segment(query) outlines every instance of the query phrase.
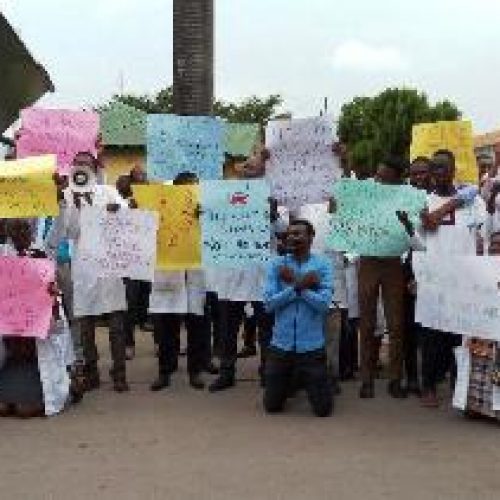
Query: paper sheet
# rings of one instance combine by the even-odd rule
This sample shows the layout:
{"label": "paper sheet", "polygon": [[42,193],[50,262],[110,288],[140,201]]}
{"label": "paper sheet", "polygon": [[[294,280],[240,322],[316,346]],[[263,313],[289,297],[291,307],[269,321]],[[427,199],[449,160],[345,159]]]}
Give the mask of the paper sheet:
{"label": "paper sheet", "polygon": [[0,218],[12,218],[54,216],[59,214],[59,208],[56,188],[53,178],[56,168],[56,157],[52,155],[29,158],[23,160],[0,162]]}
{"label": "paper sheet", "polygon": [[203,262],[204,266],[219,266],[231,268],[266,262],[270,259],[270,240],[271,236],[269,199],[270,193],[268,184],[261,179],[251,181],[222,181],[206,182],[202,184],[202,212]]}
{"label": "paper sheet", "polygon": [[342,179],[333,186],[332,193],[337,205],[336,213],[332,215],[330,232],[327,243],[330,248],[363,256],[376,256],[381,257],[400,256],[409,249],[409,237],[396,215],[396,211],[406,211],[413,222],[418,220],[427,200],[426,193],[405,185],[386,185],[370,180],[362,181],[347,179]]}
{"label": "paper sheet", "polygon": [[81,210],[81,235],[79,249],[79,256],[80,262],[86,262],[88,266],[98,277],[113,277],[149,281],[153,280],[156,261],[156,237],[158,229],[158,214],[141,210],[120,209],[117,213],[109,213],[106,209],[95,207],[88,207]]}
{"label": "paper sheet", "polygon": [[341,177],[341,172],[339,160],[333,153],[332,149],[334,140],[333,121],[330,117],[316,117],[302,120],[273,121],[268,124],[266,131],[266,146],[270,153],[270,157],[266,165],[266,175],[271,185],[272,196],[277,199],[279,203],[293,209],[297,209],[306,204],[320,203],[329,200],[332,183]]}
{"label": "paper sheet", "polygon": [[224,133],[222,121],[214,117],[201,116],[149,115],[147,122],[147,154],[148,174],[151,179],[166,181],[175,179],[178,174],[184,172],[191,172],[196,174],[200,180],[216,180],[222,178],[224,158]]}
{"label": "paper sheet", "polygon": [[16,144],[17,156],[21,158],[51,154],[57,155],[58,172],[63,173],[68,173],[77,152],[89,152],[97,156],[97,139],[99,131],[99,116],[96,112],[90,111],[61,110],[34,108],[29,108],[21,111],[21,124],[20,137]]}

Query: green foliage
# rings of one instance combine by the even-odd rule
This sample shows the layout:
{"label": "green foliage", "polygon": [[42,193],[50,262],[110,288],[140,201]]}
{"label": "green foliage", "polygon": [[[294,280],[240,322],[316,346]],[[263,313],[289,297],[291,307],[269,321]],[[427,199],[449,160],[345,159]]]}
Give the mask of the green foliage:
{"label": "green foliage", "polygon": [[427,95],[414,89],[404,88],[388,88],[375,97],[357,97],[351,102],[344,105],[341,112],[338,134],[341,141],[347,145],[351,167],[363,177],[373,175],[378,164],[385,156],[389,154],[402,156],[408,158],[413,124],[431,122],[442,120],[456,120],[461,117],[461,113],[454,104],[446,100],[430,106]]}
{"label": "green foliage", "polygon": [[[237,103],[222,101],[214,101],[214,115],[223,118],[232,123],[256,123],[263,126],[276,115],[277,110],[282,104],[283,101],[280,95],[272,95],[263,98],[252,96]],[[111,101],[99,107],[100,111],[108,109],[111,104],[115,102],[120,102],[144,111],[149,114],[160,113],[174,113],[173,98],[173,91],[172,87],[167,87],[155,95],[137,95],[133,94],[115,95],[112,97]]]}
{"label": "green foliage", "polygon": [[223,101],[216,101],[214,104],[214,115],[223,118],[232,123],[255,123],[263,126],[271,119],[275,116],[277,109],[282,105],[283,101],[280,95],[272,95],[264,98],[260,98],[256,96],[252,96],[238,103],[231,103]]}

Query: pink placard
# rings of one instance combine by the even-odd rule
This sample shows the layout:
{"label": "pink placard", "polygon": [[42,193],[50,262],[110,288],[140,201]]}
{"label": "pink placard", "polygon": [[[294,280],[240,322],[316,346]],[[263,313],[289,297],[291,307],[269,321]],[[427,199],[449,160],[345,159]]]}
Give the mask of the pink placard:
{"label": "pink placard", "polygon": [[52,316],[54,299],[49,293],[48,288],[50,283],[54,281],[55,273],[55,267],[53,261],[46,259],[36,259],[20,257],[0,257],[0,336],[9,336],[31,337],[43,339],[47,338]]}
{"label": "pink placard", "polygon": [[17,141],[17,152],[18,158],[23,158],[48,154],[57,154],[58,173],[67,174],[75,156],[78,152],[90,152],[96,156],[97,148],[96,144],[99,131],[99,116],[96,112],[86,111],[60,110],[29,108],[21,112],[21,125],[20,135]]}

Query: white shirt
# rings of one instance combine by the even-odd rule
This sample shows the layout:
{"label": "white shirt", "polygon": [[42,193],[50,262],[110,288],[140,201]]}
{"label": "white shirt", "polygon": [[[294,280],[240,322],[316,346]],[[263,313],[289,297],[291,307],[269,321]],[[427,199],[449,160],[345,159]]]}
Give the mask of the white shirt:
{"label": "white shirt", "polygon": [[[477,232],[480,226],[485,222],[486,216],[486,209],[485,204],[480,196],[476,196],[473,204],[455,210],[454,214],[444,219],[444,224],[440,225],[436,232],[425,232],[422,236],[427,253],[440,254],[444,256],[451,255],[476,255],[477,239]],[[431,194],[428,197],[428,205],[431,212],[441,207],[451,199]]]}

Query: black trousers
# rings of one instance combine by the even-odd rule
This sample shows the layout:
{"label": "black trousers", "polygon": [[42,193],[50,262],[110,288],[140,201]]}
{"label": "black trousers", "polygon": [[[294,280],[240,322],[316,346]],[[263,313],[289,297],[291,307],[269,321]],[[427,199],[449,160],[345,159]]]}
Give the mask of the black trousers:
{"label": "black trousers", "polygon": [[163,376],[168,376],[177,369],[178,351],[176,344],[176,340],[180,335],[181,326],[183,321],[185,325],[187,333],[187,368],[189,374],[196,374],[201,372],[207,365],[207,352],[210,353],[208,330],[206,326],[204,316],[199,316],[191,314],[154,314],[153,319],[154,331],[159,347],[159,373]]}
{"label": "black trousers", "polygon": [[[238,334],[244,318],[244,309],[246,302],[236,302],[225,300],[219,300],[219,325],[221,352],[221,358],[220,371],[221,377],[234,378],[236,368],[238,341]],[[261,373],[264,362],[266,347],[268,346],[272,333],[273,315],[266,314],[263,303],[257,302],[251,304],[253,304],[259,335],[259,342],[261,346]]]}
{"label": "black trousers", "polygon": [[298,378],[299,384],[305,388],[312,410],[316,416],[323,417],[331,415],[333,408],[333,394],[327,371],[326,353],[322,350],[303,354],[283,352],[271,346],[268,350],[265,371],[265,387],[263,401],[265,410],[269,413],[274,413],[283,411],[286,400]]}
{"label": "black trousers", "polygon": [[147,319],[149,303],[149,297],[151,290],[151,283],[144,281],[125,279],[127,310],[125,317],[125,329],[126,347],[135,347],[135,338],[134,333],[136,325],[143,325]]}
{"label": "black trousers", "polygon": [[[124,333],[124,313],[121,311],[113,312],[108,315],[109,329],[109,339],[111,355],[113,363],[112,371],[113,375],[113,380],[118,381],[125,380],[126,376],[125,336]],[[88,316],[78,319],[82,341],[84,359],[86,370],[92,375],[98,374],[98,353],[96,343],[96,324],[100,317]]]}
{"label": "black trousers", "polygon": [[450,371],[451,377],[451,384],[453,388],[456,375],[456,364],[453,349],[461,344],[461,336],[456,334],[448,333],[422,327],[420,333],[422,356],[422,385],[424,390],[428,390],[435,391],[438,383],[443,380],[447,372]]}
{"label": "black trousers", "polygon": [[358,320],[356,319],[349,320],[347,310],[342,310],[342,322],[339,352],[339,364],[340,380],[347,380],[353,378],[355,373],[358,369],[358,343]]}
{"label": "black trousers", "polygon": [[243,337],[244,345],[251,348],[256,347],[256,343],[258,340],[260,347],[268,345],[270,337],[270,332],[272,328],[272,315],[268,315],[265,311],[264,304],[261,302],[251,302],[254,313],[250,318],[245,315],[243,323],[244,328]]}
{"label": "black trousers", "polygon": [[211,340],[212,348],[215,351],[220,352],[220,328],[219,307],[217,294],[214,292],[207,292],[206,296],[205,313],[206,320]]}

